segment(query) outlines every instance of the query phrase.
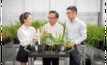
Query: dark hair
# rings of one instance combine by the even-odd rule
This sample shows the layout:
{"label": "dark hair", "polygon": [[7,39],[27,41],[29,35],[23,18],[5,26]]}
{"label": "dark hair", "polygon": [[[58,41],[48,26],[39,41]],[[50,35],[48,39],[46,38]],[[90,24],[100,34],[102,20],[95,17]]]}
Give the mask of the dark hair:
{"label": "dark hair", "polygon": [[51,13],[55,13],[55,17],[58,18],[59,18],[59,16],[58,12],[54,11],[50,11],[49,14]]}
{"label": "dark hair", "polygon": [[26,13],[21,14],[19,18],[21,24],[24,24],[24,19],[27,19],[29,15],[30,15],[32,14],[28,12],[24,12]]}
{"label": "dark hair", "polygon": [[77,10],[76,6],[70,6],[65,10],[71,10],[76,12],[77,15]]}

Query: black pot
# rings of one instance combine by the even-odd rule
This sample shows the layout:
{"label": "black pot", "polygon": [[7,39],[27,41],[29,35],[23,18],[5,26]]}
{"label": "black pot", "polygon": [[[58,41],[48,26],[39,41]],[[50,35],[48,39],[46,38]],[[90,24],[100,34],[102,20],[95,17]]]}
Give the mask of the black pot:
{"label": "black pot", "polygon": [[55,45],[54,51],[55,50],[56,52],[60,52],[61,45]]}
{"label": "black pot", "polygon": [[8,38],[3,38],[2,41],[3,46],[4,45],[10,43],[11,42],[10,37],[6,37]]}
{"label": "black pot", "polygon": [[86,65],[91,65],[91,61],[88,57],[86,60]]}
{"label": "black pot", "polygon": [[8,42],[5,41],[8,39],[4,38],[3,38],[1,42],[2,42],[2,45],[4,45]]}
{"label": "black pot", "polygon": [[20,42],[18,38],[14,38],[13,41],[14,39],[14,44],[19,44]]}
{"label": "black pot", "polygon": [[99,49],[103,49],[104,45],[104,42],[103,41],[99,41],[97,45],[98,50]]}
{"label": "black pot", "polygon": [[[91,61],[90,58],[86,58],[85,65],[91,65]],[[82,62],[82,65],[84,65],[84,59]]]}
{"label": "black pot", "polygon": [[44,53],[45,51],[45,45],[43,44],[39,45],[38,46],[38,53]]}

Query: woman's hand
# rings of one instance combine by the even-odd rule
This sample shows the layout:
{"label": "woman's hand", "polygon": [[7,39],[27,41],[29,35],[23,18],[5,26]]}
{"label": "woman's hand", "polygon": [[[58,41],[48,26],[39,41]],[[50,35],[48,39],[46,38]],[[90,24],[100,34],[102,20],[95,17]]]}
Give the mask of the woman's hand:
{"label": "woman's hand", "polygon": [[38,41],[38,37],[33,37],[34,42],[35,41]]}

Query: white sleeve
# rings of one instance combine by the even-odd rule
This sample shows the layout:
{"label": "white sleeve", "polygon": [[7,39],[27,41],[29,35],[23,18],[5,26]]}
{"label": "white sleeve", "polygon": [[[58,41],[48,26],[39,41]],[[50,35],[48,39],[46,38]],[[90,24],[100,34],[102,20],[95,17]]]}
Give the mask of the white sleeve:
{"label": "white sleeve", "polygon": [[22,46],[26,46],[32,43],[33,42],[33,38],[27,38],[22,31],[23,30],[18,30],[17,32],[18,38],[20,42],[20,43]]}
{"label": "white sleeve", "polygon": [[[32,32],[33,32],[33,35],[32,33],[33,37],[38,36],[38,34],[35,28],[34,28]],[[35,43],[39,41],[34,40],[30,41],[33,43],[31,45],[35,46]]]}
{"label": "white sleeve", "polygon": [[80,38],[79,36],[75,42],[77,44],[79,44],[85,40],[86,40],[87,36],[87,33],[86,26],[87,25],[83,24],[79,26],[81,27],[80,30],[80,35],[81,33]]}

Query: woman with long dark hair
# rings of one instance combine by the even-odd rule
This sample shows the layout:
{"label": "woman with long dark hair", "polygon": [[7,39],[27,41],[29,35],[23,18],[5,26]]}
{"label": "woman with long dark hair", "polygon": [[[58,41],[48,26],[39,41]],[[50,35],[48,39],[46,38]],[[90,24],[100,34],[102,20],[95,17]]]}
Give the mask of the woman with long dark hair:
{"label": "woman with long dark hair", "polygon": [[21,25],[22,26],[18,29],[17,34],[18,38],[20,42],[20,46],[16,59],[18,61],[22,64],[20,65],[27,65],[28,59],[28,51],[25,50],[25,47],[27,47],[27,49],[31,51],[31,49],[35,44],[35,43],[38,39],[38,37],[36,37],[36,32],[35,28],[31,26],[32,22],[32,17],[31,13],[27,12],[26,12],[22,14],[21,14],[19,18]]}

